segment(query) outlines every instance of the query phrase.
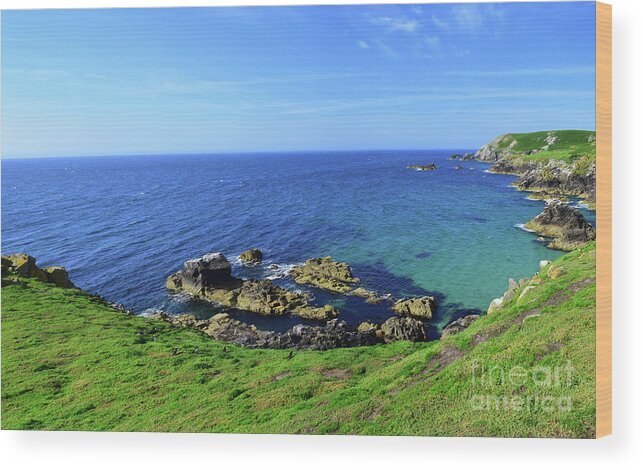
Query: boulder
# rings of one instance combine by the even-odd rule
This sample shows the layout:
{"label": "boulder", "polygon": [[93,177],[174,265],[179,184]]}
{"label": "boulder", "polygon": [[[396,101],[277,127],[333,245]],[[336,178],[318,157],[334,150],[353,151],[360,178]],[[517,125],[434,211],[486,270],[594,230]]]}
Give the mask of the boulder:
{"label": "boulder", "polygon": [[503,303],[503,299],[501,298],[496,298],[491,301],[491,302],[487,310],[487,314],[490,314],[498,310],[502,307]]}
{"label": "boulder", "polygon": [[2,256],[2,266],[10,272],[26,277],[34,277],[36,270],[36,260],[31,256],[24,253],[19,253],[10,255]]}
{"label": "boulder", "polygon": [[458,319],[453,322],[449,324],[442,330],[441,340],[453,334],[463,331],[471,325],[480,315],[471,314]]}
{"label": "boulder", "polygon": [[381,336],[384,342],[388,343],[399,340],[403,340],[415,342],[424,341],[426,338],[426,333],[423,323],[419,320],[407,317],[391,317],[380,326]]}
{"label": "boulder", "polygon": [[525,227],[538,233],[539,235],[553,238],[553,241],[548,246],[552,248],[570,251],[595,239],[595,230],[586,220],[578,210],[558,200],[553,200],[548,202],[543,212],[527,223]]}
{"label": "boulder", "polygon": [[243,252],[239,255],[239,259],[242,263],[251,265],[260,264],[263,260],[263,254],[261,250],[257,248],[253,248]]}
{"label": "boulder", "polygon": [[425,165],[410,165],[406,167],[409,169],[414,169],[418,171],[432,171],[437,170],[437,166],[433,163]]}
{"label": "boulder", "polygon": [[347,263],[335,261],[330,257],[308,259],[303,265],[294,267],[290,273],[295,282],[301,284],[305,284],[324,289],[337,293],[347,293],[354,288],[350,285],[361,282],[358,278],[354,277],[350,267]]}
{"label": "boulder", "polygon": [[412,317],[424,319],[431,319],[436,308],[436,302],[434,297],[430,296],[423,296],[423,297],[404,299],[396,301],[391,308],[395,312],[400,315],[406,317]]}
{"label": "boulder", "polygon": [[549,260],[541,260],[539,265],[541,269],[551,264],[551,261]]}
{"label": "boulder", "polygon": [[225,285],[235,280],[232,276],[230,263],[222,253],[217,252],[215,253],[209,253],[199,258],[189,260],[185,261],[182,271],[180,271],[180,275],[183,287],[189,287],[197,291],[204,289]]}
{"label": "boulder", "polygon": [[360,297],[364,299],[368,303],[377,304],[381,303],[386,299],[373,291],[368,290],[362,287],[359,287],[347,293],[349,295]]}
{"label": "boulder", "polygon": [[58,266],[48,266],[50,267],[45,267],[43,271],[47,280],[47,282],[52,283],[59,287],[68,288],[75,288],[74,284],[70,281],[68,273],[64,267]]}

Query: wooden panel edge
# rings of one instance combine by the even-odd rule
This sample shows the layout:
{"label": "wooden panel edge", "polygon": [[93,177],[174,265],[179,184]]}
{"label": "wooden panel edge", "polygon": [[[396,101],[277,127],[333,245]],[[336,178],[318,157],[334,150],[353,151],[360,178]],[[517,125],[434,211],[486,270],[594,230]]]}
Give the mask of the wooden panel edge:
{"label": "wooden panel edge", "polygon": [[596,284],[596,436],[598,438],[612,434],[612,213],[612,29],[612,5],[596,2],[596,149],[597,153],[596,200],[597,231]]}

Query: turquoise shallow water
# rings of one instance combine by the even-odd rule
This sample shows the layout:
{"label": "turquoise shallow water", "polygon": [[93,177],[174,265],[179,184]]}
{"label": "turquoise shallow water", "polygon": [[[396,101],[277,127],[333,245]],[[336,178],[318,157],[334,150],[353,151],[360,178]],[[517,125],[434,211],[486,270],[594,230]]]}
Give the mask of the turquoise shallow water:
{"label": "turquoise shallow water", "polygon": [[[232,261],[241,251],[256,246],[264,250],[267,262],[285,267],[314,256],[330,255],[350,263],[366,287],[398,296],[431,293],[438,296],[441,308],[431,325],[432,336],[449,321],[474,309],[485,310],[491,299],[503,293],[509,277],[520,278],[534,274],[541,259],[554,259],[563,253],[547,249],[535,236],[516,227],[542,211],[543,202],[526,200],[526,195],[509,186],[515,177],[485,173],[486,163],[447,161],[452,150],[325,152],[33,159],[2,161],[2,253],[25,251],[37,257],[40,264],[59,264],[68,267],[75,284],[140,312],[156,308],[211,316],[213,307],[167,294],[163,286],[166,275],[180,268],[182,261],[212,251],[223,251]],[[317,301],[338,304],[344,319],[355,323],[365,319],[382,320],[391,315],[387,308],[311,290]],[[296,318],[267,319],[237,311],[236,316],[264,328],[283,329],[301,321]],[[265,268],[249,269],[235,264],[236,275],[262,277],[275,274]],[[422,172],[406,169],[407,164],[437,163],[439,170]],[[275,281],[293,287],[287,278]],[[456,163],[465,167],[457,172]]]}

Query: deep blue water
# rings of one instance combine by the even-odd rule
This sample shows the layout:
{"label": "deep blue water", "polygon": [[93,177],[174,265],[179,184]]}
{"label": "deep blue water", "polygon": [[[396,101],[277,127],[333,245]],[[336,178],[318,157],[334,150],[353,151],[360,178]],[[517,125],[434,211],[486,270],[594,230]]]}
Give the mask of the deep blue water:
{"label": "deep blue water", "polygon": [[[520,278],[534,274],[541,259],[554,259],[563,253],[547,249],[534,235],[515,227],[541,212],[544,203],[525,199],[527,195],[508,186],[515,177],[484,172],[488,165],[477,162],[455,162],[446,160],[453,151],[381,151],[101,157],[4,160],[2,164],[2,253],[25,251],[36,257],[40,265],[62,265],[68,268],[72,279],[79,287],[140,312],[155,309],[211,315],[213,307],[167,294],[164,288],[165,277],[180,268],[183,261],[213,251],[223,251],[231,261],[243,250],[258,246],[265,252],[265,266],[274,263],[285,266],[316,256],[332,255],[336,259],[349,262],[366,287],[398,296],[436,294],[441,306],[432,324],[432,336],[444,324],[471,309],[486,309],[491,299],[503,294],[509,277]],[[366,304],[361,299],[338,297],[311,289],[317,302],[333,302],[340,307],[343,318],[354,323],[367,318],[379,322],[392,315],[385,307]],[[265,318],[240,312],[236,316],[264,328],[283,329],[302,321],[297,318]],[[235,264],[234,270],[239,276],[262,277],[274,274],[266,268],[250,269]],[[406,168],[408,164],[437,163],[438,171],[417,172]],[[294,287],[287,278],[277,282]],[[456,172],[455,164],[465,167]]]}

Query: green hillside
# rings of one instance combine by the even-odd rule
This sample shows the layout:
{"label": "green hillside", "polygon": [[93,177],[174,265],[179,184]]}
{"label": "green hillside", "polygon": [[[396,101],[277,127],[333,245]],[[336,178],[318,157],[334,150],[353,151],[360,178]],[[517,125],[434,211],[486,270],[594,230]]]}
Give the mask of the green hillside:
{"label": "green hillside", "polygon": [[[250,350],[217,342],[196,331],[173,327],[166,323],[128,315],[79,290],[59,288],[30,278],[3,277],[2,302],[2,429],[280,433],[337,433],[344,434],[592,437],[594,433],[595,398],[595,247],[594,243],[560,258],[524,284],[500,310],[477,319],[468,329],[443,340],[424,343],[399,342],[385,345],[327,351]],[[516,366],[528,372],[528,378],[518,383],[508,377]],[[547,383],[540,379],[557,375],[560,380]],[[543,406],[545,397],[553,409]]]}
{"label": "green hillside", "polygon": [[[595,160],[596,156],[596,131],[570,130],[555,130],[526,133],[505,134],[498,142],[499,149],[508,151],[523,158],[536,160],[551,159],[561,160],[570,163],[583,157]],[[539,152],[528,155],[523,154],[539,149]]]}

